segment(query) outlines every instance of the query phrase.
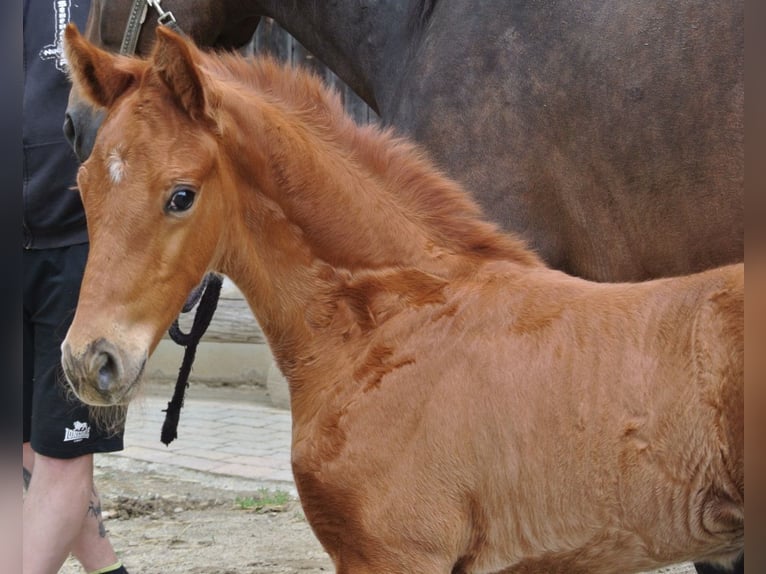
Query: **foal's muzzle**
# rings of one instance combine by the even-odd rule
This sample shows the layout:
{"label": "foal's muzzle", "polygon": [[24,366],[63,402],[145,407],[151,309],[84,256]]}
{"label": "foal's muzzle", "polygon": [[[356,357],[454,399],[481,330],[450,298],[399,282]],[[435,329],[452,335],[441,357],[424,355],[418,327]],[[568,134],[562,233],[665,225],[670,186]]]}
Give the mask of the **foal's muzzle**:
{"label": "foal's muzzle", "polygon": [[141,381],[147,358],[146,354],[137,358],[132,357],[104,338],[100,338],[87,345],[84,351],[77,354],[66,340],[62,346],[62,368],[73,390],[82,401],[88,404],[101,406],[106,405],[127,404],[135,393]]}

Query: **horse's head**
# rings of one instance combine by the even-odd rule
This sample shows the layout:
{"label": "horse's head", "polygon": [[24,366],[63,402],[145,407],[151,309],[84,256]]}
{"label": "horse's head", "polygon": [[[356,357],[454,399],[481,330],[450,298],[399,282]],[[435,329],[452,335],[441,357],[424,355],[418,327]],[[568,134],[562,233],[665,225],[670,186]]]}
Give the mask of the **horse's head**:
{"label": "horse's head", "polygon": [[[163,9],[173,13],[181,28],[199,45],[227,49],[243,47],[250,40],[261,18],[248,4],[226,2],[222,3],[218,0],[167,0],[162,3]],[[83,35],[90,42],[110,52],[119,53],[134,4],[134,0],[93,0]],[[63,127],[65,135],[80,161],[85,161],[92,151],[96,134],[103,120],[103,110],[93,104],[74,87],[70,94]],[[158,25],[158,11],[149,8],[136,38],[135,55],[148,55],[151,51],[155,36],[155,30]]]}
{"label": "horse's head", "polygon": [[144,61],[111,54],[88,43],[71,24],[66,31],[66,51],[75,87],[88,103],[104,110],[104,120],[90,158],[79,168],[78,183],[87,218],[90,250],[75,318],[62,346],[64,370],[71,385],[84,402],[100,405],[128,402],[139,385],[146,360],[181,309],[188,293],[215,264],[217,245],[225,224],[226,201],[221,197],[221,183],[227,172],[218,162],[215,125],[209,94],[195,65],[200,53],[189,43],[171,32],[161,31],[151,59]]}

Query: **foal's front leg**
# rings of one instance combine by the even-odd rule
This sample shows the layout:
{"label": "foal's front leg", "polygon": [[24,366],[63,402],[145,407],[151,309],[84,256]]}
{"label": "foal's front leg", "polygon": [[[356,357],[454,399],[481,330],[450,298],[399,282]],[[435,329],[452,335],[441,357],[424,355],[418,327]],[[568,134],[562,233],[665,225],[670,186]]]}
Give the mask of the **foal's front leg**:
{"label": "foal's front leg", "polygon": [[399,560],[394,561],[388,560],[367,560],[357,557],[348,556],[335,560],[336,574],[451,574],[452,564],[439,564],[432,560],[419,559]]}

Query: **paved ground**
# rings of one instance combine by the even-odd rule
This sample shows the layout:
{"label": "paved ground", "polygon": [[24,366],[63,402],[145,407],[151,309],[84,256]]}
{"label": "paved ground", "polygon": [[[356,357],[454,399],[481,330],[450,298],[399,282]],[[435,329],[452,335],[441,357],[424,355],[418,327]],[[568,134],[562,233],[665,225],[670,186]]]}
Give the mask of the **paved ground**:
{"label": "paved ground", "polygon": [[150,387],[145,397],[130,406],[126,428],[124,450],[108,456],[122,457],[229,477],[240,477],[283,485],[284,489],[295,491],[290,466],[290,445],[291,417],[289,411],[265,405],[261,391],[250,389],[213,389],[197,386],[189,389],[178,427],[178,437],[167,447],[158,440],[165,414],[163,410],[172,394],[170,385],[155,385]]}

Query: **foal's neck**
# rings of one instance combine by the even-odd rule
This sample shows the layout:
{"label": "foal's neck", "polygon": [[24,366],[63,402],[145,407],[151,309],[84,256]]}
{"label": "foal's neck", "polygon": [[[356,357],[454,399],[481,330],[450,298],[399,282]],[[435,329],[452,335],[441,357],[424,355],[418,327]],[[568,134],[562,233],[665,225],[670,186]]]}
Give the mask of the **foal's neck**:
{"label": "foal's neck", "polygon": [[344,365],[337,355],[346,353],[350,365],[368,333],[398,313],[399,308],[440,304],[446,284],[458,277],[469,275],[484,263],[501,260],[517,266],[539,265],[539,260],[518,241],[482,219],[475,203],[454,183],[439,173],[413,146],[373,127],[358,127],[344,113],[339,101],[314,79],[267,62],[254,65],[253,77],[243,80],[233,70],[227,81],[240,83],[235,90],[223,90],[221,153],[234,175],[236,193],[231,230],[223,230],[227,237],[222,271],[230,275],[245,294],[296,397],[301,380],[314,380],[311,370],[324,361]]}
{"label": "foal's neck", "polygon": [[[409,267],[448,277],[455,267],[501,259],[524,265],[539,265],[539,259],[519,242],[483,219],[476,203],[456,183],[441,175],[416,147],[372,126],[359,127],[344,112],[338,98],[311,75],[266,61],[255,65],[250,80],[251,97],[235,98],[232,130],[240,144],[228,154],[233,158],[249,158],[241,168],[258,189],[252,195],[253,203],[271,202],[292,226],[301,231],[301,239],[315,257],[334,267],[354,271]],[[262,154],[254,162],[253,154]]]}

